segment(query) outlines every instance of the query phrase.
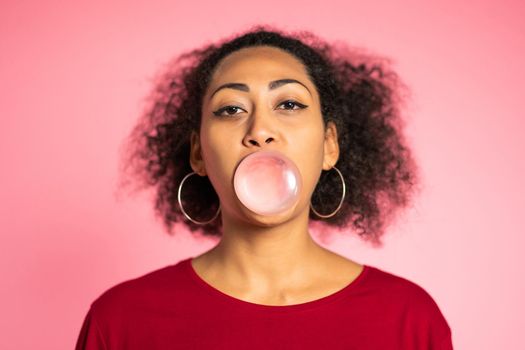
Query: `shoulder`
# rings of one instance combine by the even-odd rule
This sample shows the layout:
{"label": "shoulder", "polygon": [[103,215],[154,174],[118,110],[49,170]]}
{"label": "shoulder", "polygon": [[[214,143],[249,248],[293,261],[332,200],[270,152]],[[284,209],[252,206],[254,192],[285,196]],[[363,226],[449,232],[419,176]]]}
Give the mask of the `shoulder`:
{"label": "shoulder", "polygon": [[419,284],[409,279],[377,267],[373,266],[367,265],[369,282],[374,288],[383,292],[399,302],[413,304],[423,307],[436,307],[437,305],[435,301],[428,291]]}
{"label": "shoulder", "polygon": [[184,281],[181,276],[180,262],[175,264],[169,265],[146,273],[134,278],[128,279],[113,285],[101,293],[96,299],[91,302],[90,308],[92,313],[101,319],[108,319],[117,315],[121,316],[135,312],[139,309],[155,307],[155,303],[160,303],[170,297],[173,297],[181,287]]}
{"label": "shoulder", "polygon": [[393,293],[415,297],[419,299],[424,299],[428,300],[430,297],[429,293],[419,284],[409,279],[380,268],[366,264],[368,271],[370,283],[372,283],[375,287],[389,290],[389,294]]}
{"label": "shoulder", "polygon": [[428,291],[419,284],[406,278],[373,266],[367,265],[369,285],[373,288],[375,292],[381,295],[394,307],[401,312],[407,320],[411,320],[418,323],[423,327],[441,327],[443,332],[449,332],[449,326],[440,308],[435,300]]}

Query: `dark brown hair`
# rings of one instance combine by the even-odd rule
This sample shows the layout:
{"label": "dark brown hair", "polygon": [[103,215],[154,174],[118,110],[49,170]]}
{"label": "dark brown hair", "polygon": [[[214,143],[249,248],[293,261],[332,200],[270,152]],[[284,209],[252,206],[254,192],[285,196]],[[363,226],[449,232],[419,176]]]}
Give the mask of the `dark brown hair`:
{"label": "dark brown hair", "polygon": [[[341,42],[329,44],[309,32],[302,31],[291,34],[262,25],[257,25],[246,32],[180,55],[170,62],[157,79],[147,107],[127,140],[122,164],[124,172],[137,182],[136,189],[150,187],[155,189],[155,209],[170,234],[176,221],[186,225],[192,232],[199,231],[202,235],[219,237],[222,233],[222,221],[220,215],[212,222],[202,226],[189,221],[180,210],[177,200],[178,187],[183,177],[192,171],[189,160],[191,130],[198,132],[200,128],[202,100],[215,68],[222,59],[239,49],[261,45],[277,47],[297,57],[303,64],[320,97],[323,122],[333,121],[337,126],[340,156],[336,165],[345,178],[346,194],[342,207],[335,216],[323,220],[310,211],[310,221],[322,220],[322,226],[344,229],[350,226],[364,239],[376,245],[382,245],[380,237],[399,209],[407,206],[418,185],[417,167],[402,134],[403,121],[399,112],[405,87],[394,72],[387,69],[388,61],[360,53]],[[184,209],[196,220],[206,221],[214,216],[219,206],[219,199],[208,177],[193,176],[184,183]],[[342,193],[340,178],[335,171],[323,171],[312,197],[312,204],[319,213],[331,213],[338,206]],[[127,186],[130,182],[125,179],[121,184]]]}

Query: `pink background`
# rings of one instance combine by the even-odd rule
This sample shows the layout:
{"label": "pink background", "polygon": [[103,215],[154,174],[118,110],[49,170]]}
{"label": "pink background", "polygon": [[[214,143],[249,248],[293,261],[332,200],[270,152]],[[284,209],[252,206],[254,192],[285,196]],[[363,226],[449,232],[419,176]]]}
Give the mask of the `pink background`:
{"label": "pink background", "polygon": [[151,79],[163,63],[179,52],[213,41],[257,23],[275,24],[284,29],[308,29],[327,39],[344,41],[393,58],[396,69],[413,91],[407,131],[423,173],[424,192],[386,236],[384,249],[374,249],[354,238],[334,237],[328,247],[359,262],[370,264],[415,281],[433,296],[450,324],[456,349],[517,349],[523,346],[524,309],[524,185],[524,119],[525,43],[524,6],[517,1],[342,1],[324,0],[313,5],[303,1],[265,1],[257,5],[247,1],[188,1],[38,1],[2,0],[0,10],[0,153],[3,165],[0,175],[0,274],[2,278],[0,293],[0,349],[72,349],[89,303],[110,286],[204,251],[213,243],[193,241],[189,235],[167,236],[154,216],[146,195],[118,199],[115,195],[119,146],[136,120]]}

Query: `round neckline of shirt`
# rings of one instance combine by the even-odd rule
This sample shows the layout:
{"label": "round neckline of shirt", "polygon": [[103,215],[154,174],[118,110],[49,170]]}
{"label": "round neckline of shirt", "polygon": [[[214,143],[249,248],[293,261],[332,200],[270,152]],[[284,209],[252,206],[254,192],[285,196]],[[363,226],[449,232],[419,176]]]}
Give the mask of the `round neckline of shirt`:
{"label": "round neckline of shirt", "polygon": [[369,273],[372,267],[366,264],[363,264],[363,268],[359,275],[342,288],[330,294],[320,298],[301,303],[288,305],[268,305],[255,303],[237,298],[225,293],[214,287],[207,282],[198,274],[191,264],[193,257],[190,257],[181,261],[181,265],[194,281],[210,294],[222,301],[243,307],[261,310],[265,310],[271,312],[280,312],[301,311],[326,305],[336,301],[342,298],[350,293],[359,286]]}

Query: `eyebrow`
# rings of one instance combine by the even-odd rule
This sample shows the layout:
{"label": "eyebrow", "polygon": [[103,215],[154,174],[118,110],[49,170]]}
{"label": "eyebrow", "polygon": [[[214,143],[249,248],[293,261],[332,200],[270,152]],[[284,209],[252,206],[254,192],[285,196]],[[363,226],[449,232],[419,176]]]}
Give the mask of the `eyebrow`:
{"label": "eyebrow", "polygon": [[[278,79],[280,80],[271,81],[268,85],[269,90],[273,90],[286,84],[292,83],[296,83],[301,85],[306,88],[311,95],[310,91],[306,85],[299,81],[294,79]],[[213,96],[213,95],[222,89],[228,88],[248,92],[250,91],[249,87],[245,84],[241,83],[227,83],[220,86],[210,95],[210,100]]]}

